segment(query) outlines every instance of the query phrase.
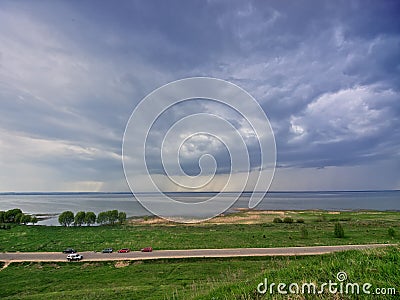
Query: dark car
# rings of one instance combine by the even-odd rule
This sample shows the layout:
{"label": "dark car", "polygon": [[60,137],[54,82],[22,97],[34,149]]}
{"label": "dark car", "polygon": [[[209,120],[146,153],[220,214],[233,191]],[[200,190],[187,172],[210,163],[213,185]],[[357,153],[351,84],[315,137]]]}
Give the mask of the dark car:
{"label": "dark car", "polygon": [[102,253],[112,253],[113,252],[113,248],[106,248],[102,250]]}
{"label": "dark car", "polygon": [[123,248],[119,250],[118,249],[118,253],[126,253],[130,252],[130,249],[128,248]]}
{"label": "dark car", "polygon": [[146,248],[143,248],[142,247],[141,252],[152,252],[153,251],[152,247],[144,247]]}
{"label": "dark car", "polygon": [[68,248],[62,251],[62,252],[66,254],[72,254],[78,252],[74,249],[72,248]]}

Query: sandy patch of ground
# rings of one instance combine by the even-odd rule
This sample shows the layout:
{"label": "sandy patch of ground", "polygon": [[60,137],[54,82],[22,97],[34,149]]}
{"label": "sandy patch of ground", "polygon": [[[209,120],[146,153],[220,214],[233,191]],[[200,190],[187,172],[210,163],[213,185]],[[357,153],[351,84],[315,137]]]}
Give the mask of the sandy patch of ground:
{"label": "sandy patch of ground", "polygon": [[[191,225],[195,226],[199,224],[257,224],[269,222],[272,222],[273,219],[277,217],[283,218],[292,212],[286,211],[267,211],[251,210],[242,208],[238,208],[239,213],[228,214],[224,215],[224,214],[203,222],[197,223],[187,223],[187,225]],[[157,217],[152,217],[148,218],[133,219],[128,222],[134,225],[160,225],[175,226],[176,223]]]}
{"label": "sandy patch of ground", "polygon": [[214,224],[256,224],[268,222],[272,222],[273,218],[279,217],[284,218],[287,212],[281,211],[258,211],[242,209],[238,209],[242,213],[223,216],[219,216],[213,219],[207,221],[207,223]]}
{"label": "sandy patch of ground", "polygon": [[156,225],[160,224],[165,225],[174,225],[174,223],[170,221],[157,217],[151,217],[147,219],[143,219],[145,218],[135,219],[129,220],[129,223],[134,225],[135,224],[139,224],[144,225],[142,224],[152,225]]}
{"label": "sandy patch of ground", "polygon": [[130,265],[129,261],[119,261],[115,263],[115,268],[121,268],[126,267]]}
{"label": "sandy patch of ground", "polygon": [[90,267],[98,267],[102,265],[99,263],[85,263],[80,267],[83,269]]}

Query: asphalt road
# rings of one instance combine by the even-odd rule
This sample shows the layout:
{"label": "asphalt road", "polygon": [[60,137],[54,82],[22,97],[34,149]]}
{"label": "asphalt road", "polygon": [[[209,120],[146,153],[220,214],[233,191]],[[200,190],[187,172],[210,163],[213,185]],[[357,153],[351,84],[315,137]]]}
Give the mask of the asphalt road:
{"label": "asphalt road", "polygon": [[[83,261],[131,260],[158,259],[177,258],[232,257],[259,256],[289,256],[312,255],[316,255],[341,251],[349,250],[373,248],[387,246],[389,244],[370,244],[366,245],[351,245],[329,246],[301,247],[269,248],[244,248],[222,249],[202,249],[180,250],[158,250],[151,252],[132,251],[128,253],[123,253],[79,252],[83,257]],[[7,253],[0,253],[0,260],[7,263],[14,262],[34,261],[37,262],[48,262],[67,261],[67,255],[59,252],[9,252]]]}

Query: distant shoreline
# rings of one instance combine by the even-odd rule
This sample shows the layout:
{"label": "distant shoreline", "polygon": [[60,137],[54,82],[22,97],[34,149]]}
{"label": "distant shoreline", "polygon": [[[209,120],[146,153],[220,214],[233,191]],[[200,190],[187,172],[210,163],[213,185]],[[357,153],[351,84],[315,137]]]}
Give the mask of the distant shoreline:
{"label": "distant shoreline", "polygon": [[[316,193],[314,194],[323,193],[356,193],[393,192],[400,192],[400,189],[393,189],[391,190],[317,190],[309,191],[305,190],[297,191],[270,191],[266,192],[260,191],[247,191],[239,192],[243,194],[258,193],[276,194],[279,193],[287,194],[302,193]],[[56,192],[0,192],[0,195],[91,195],[89,194],[98,195],[105,195],[109,194],[114,195],[135,195],[131,192],[90,192],[78,191],[72,192],[62,191]],[[165,192],[165,194],[215,194],[222,193],[227,194],[238,193],[239,191],[220,192],[216,191],[198,192]],[[156,195],[159,193],[149,192],[138,192],[134,194],[152,195]]]}
{"label": "distant shoreline", "polygon": [[[328,210],[326,209],[306,209],[301,210],[291,209],[285,210],[275,209],[261,210],[245,208],[235,208],[230,211],[225,212],[220,215],[205,221],[207,223],[213,223],[213,220],[223,217],[234,216],[241,213],[246,214],[277,214],[300,213],[326,213],[330,214],[353,213],[388,213],[393,212],[395,213],[400,212],[400,210],[381,210],[359,209]],[[170,221],[161,218],[155,215],[145,214],[147,215],[135,216],[127,216],[128,222],[133,223],[170,223]],[[35,226],[39,225],[44,226],[60,226],[57,221],[57,225],[51,225],[41,224],[41,222],[53,220],[57,220],[57,219],[61,212],[57,213],[47,214],[46,213],[38,214],[31,214],[38,218],[39,222]],[[148,221],[144,221],[144,220],[148,218]],[[91,226],[98,226],[95,224]],[[25,212],[29,214],[29,212]]]}

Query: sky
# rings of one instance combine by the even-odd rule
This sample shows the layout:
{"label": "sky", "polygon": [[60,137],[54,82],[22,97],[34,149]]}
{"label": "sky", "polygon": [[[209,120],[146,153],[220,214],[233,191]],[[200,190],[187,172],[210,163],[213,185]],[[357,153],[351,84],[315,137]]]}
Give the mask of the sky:
{"label": "sky", "polygon": [[[240,86],[256,99],[270,121],[276,141],[276,172],[270,189],[278,191],[319,190],[359,190],[400,189],[400,25],[398,1],[219,1],[21,1],[0,1],[0,192],[57,191],[129,191],[122,166],[122,144],[125,128],[132,112],[141,100],[154,90],[170,82],[189,77],[203,76],[222,79]],[[153,126],[148,139],[150,171],[164,182],[165,174],[159,164],[160,138],[173,122],[191,113],[212,112],[233,122],[239,131],[248,132],[249,125],[233,112],[204,98],[171,108]],[[225,178],[230,169],[224,144],[205,136],[193,136],[182,149],[182,170],[193,176],[199,173],[199,155],[210,152],[218,163],[217,178]],[[247,146],[255,168],[260,151],[248,134]],[[167,184],[164,189],[174,191],[173,187]],[[209,190],[217,189],[219,184],[210,186]]]}

